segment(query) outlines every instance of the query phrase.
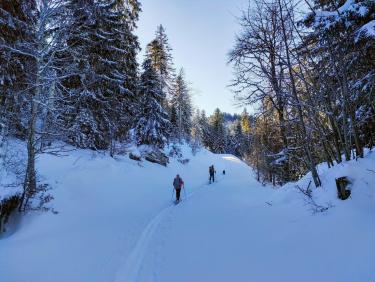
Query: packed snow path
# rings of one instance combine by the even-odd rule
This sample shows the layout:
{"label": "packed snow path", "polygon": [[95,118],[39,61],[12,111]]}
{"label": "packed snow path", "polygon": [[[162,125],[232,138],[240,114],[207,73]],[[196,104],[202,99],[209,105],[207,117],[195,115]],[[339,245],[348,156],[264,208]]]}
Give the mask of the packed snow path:
{"label": "packed snow path", "polygon": [[[15,232],[0,240],[0,282],[158,282],[283,281],[375,281],[374,267],[375,253],[374,193],[367,189],[362,198],[355,198],[349,202],[334,202],[335,207],[324,214],[313,215],[295,189],[274,190],[257,183],[250,168],[233,156],[227,155],[215,155],[203,150],[195,156],[190,156],[189,164],[183,165],[174,160],[167,168],[147,163],[139,164],[124,157],[114,160],[106,156],[94,155],[88,151],[78,151],[63,159],[52,156],[43,156],[39,161],[39,166],[47,182],[52,183],[55,199],[53,204],[59,214],[30,215],[22,221]],[[177,172],[182,176],[186,185],[187,199],[182,192],[182,202],[176,206],[171,202],[173,178]],[[217,172],[217,182],[208,186],[208,166],[215,164]],[[375,183],[375,178],[370,175],[363,182]],[[323,175],[323,180],[329,180],[333,175]],[[185,148],[184,156],[189,156],[189,149]],[[221,175],[224,168],[227,175]]]}
{"label": "packed snow path", "polygon": [[[154,234],[158,231],[158,228],[164,218],[165,221],[167,217],[171,217],[174,212],[173,210],[178,207],[172,202],[169,206],[164,209],[151,220],[142,233],[135,246],[130,254],[127,259],[124,267],[118,273],[116,281],[138,281],[138,279],[142,265],[145,261],[147,254],[154,244],[151,242],[155,240],[156,236],[163,237],[167,235],[160,231],[158,235]],[[195,187],[194,192],[186,192],[187,187],[182,193],[182,200],[179,205],[185,204],[191,200],[192,196],[196,193],[197,187]],[[208,183],[204,182],[201,186],[216,185],[219,181],[219,179],[224,179],[225,174],[220,176],[217,172],[216,183]],[[230,160],[238,162],[238,160],[231,156],[223,156],[223,160]],[[221,160],[220,167],[224,169],[229,166]],[[157,279],[155,270],[152,272],[154,279],[145,279],[148,280],[153,281]],[[249,173],[248,168],[247,169],[247,173]],[[179,246],[176,247],[179,249]],[[158,248],[161,246],[157,246]]]}

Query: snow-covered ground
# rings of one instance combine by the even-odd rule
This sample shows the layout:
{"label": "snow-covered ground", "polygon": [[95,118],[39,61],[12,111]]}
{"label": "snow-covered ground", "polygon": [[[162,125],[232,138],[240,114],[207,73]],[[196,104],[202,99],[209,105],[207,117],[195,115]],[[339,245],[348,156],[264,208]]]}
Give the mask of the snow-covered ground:
{"label": "snow-covered ground", "polygon": [[[218,155],[202,150],[195,156],[191,155],[189,148],[183,147],[183,153],[191,160],[186,166],[173,159],[167,168],[146,162],[138,163],[125,157],[112,158],[89,151],[75,151],[62,158],[50,155],[42,155],[38,161],[38,167],[47,182],[53,186],[53,208],[60,213],[30,214],[23,218],[15,232],[0,240],[0,282],[114,282],[151,281],[169,282],[270,281],[326,281],[375,282],[375,153],[368,153],[365,159],[346,163],[329,170],[323,166],[319,167],[324,187],[314,191],[314,198],[318,204],[333,206],[327,212],[314,214],[302,195],[295,188],[296,183],[305,189],[309,181],[308,175],[300,181],[277,190],[263,186],[256,181],[250,167],[231,155]],[[337,200],[333,178],[348,175],[353,182],[351,198],[346,201]],[[186,183],[186,193],[182,194],[183,200],[178,206],[171,202],[173,178],[178,172]],[[208,185],[208,167],[211,163],[216,166],[218,182]],[[227,175],[221,175],[224,168]]]}

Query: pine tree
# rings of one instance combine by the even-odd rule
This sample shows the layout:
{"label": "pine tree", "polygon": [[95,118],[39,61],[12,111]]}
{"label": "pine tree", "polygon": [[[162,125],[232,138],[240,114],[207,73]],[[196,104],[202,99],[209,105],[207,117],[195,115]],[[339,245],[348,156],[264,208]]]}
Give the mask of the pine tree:
{"label": "pine tree", "polygon": [[249,144],[245,141],[247,141],[244,135],[243,130],[243,124],[242,120],[238,120],[235,122],[234,135],[234,154],[239,157],[240,157],[244,156],[247,150],[249,150]]}
{"label": "pine tree", "polygon": [[192,120],[191,137],[193,142],[193,146],[197,148],[198,147],[202,145],[203,137],[203,131],[202,129],[200,119],[201,121],[201,114],[199,109],[197,109],[193,115]]}
{"label": "pine tree", "polygon": [[169,44],[165,29],[161,24],[157,28],[155,35],[155,39],[150,42],[147,46],[147,52],[152,62],[152,65],[156,71],[159,77],[160,85],[161,89],[168,95],[171,89],[174,77],[173,58],[171,53],[172,49]]}
{"label": "pine tree", "polygon": [[139,18],[139,14],[141,11],[141,5],[139,1],[137,0],[125,0],[127,1],[123,1],[122,5],[123,4],[126,11],[126,16],[127,14],[126,20],[129,25],[130,30],[133,31],[137,28],[137,22]]}
{"label": "pine tree", "polygon": [[174,137],[176,137],[176,133],[178,129],[177,127],[178,123],[178,116],[176,106],[177,105],[171,104],[169,106],[168,104],[169,116],[170,120],[172,128],[171,127],[172,132],[171,132]]}
{"label": "pine tree", "polygon": [[212,129],[208,119],[204,110],[203,109],[200,113],[199,121],[198,126],[198,131],[201,135],[201,139],[203,146],[211,150],[213,150],[213,146]]}
{"label": "pine tree", "polygon": [[184,139],[188,139],[190,137],[192,124],[191,125],[192,111],[192,106],[191,99],[188,87],[186,82],[184,72],[182,68],[177,76],[172,88],[171,93],[170,103],[173,115],[176,114],[176,118],[173,116],[171,116],[172,125],[174,129],[174,136],[178,138],[180,142]]}
{"label": "pine tree", "polygon": [[18,49],[18,44],[22,44],[29,45],[35,36],[30,28],[36,21],[36,1],[6,0],[0,2],[0,123],[2,123],[3,127],[7,127],[7,132],[12,135],[21,138],[25,138],[27,127],[24,122],[26,113],[24,108],[25,100],[25,96],[20,93],[28,93],[30,74],[27,70],[34,62],[31,55]]}
{"label": "pine tree", "polygon": [[143,64],[143,72],[140,79],[139,91],[140,97],[140,109],[138,119],[135,128],[137,143],[139,145],[153,145],[161,149],[168,140],[171,126],[167,114],[163,108],[162,105],[165,98],[164,92],[161,91],[159,82],[159,78],[152,65],[152,61],[147,57]]}
{"label": "pine tree", "polygon": [[132,125],[132,117],[135,112],[134,105],[137,87],[137,65],[136,56],[139,46],[137,38],[132,32],[135,27],[135,21],[138,17],[139,7],[136,0],[131,2],[134,6],[127,5],[121,0],[112,1],[108,0],[95,1],[91,0],[80,1],[70,0],[69,6],[73,13],[74,19],[70,28],[70,33],[67,42],[71,49],[64,55],[67,61],[65,69],[73,70],[75,74],[68,77],[65,82],[63,89],[67,98],[66,113],[60,117],[64,120],[69,133],[69,142],[79,147],[97,149],[106,149],[112,146],[113,141],[123,138]]}
{"label": "pine tree", "polygon": [[226,131],[224,126],[224,122],[223,115],[218,107],[214,112],[210,119],[210,123],[212,132],[212,137],[211,135],[212,141],[212,150],[216,153],[225,153],[226,151]]}

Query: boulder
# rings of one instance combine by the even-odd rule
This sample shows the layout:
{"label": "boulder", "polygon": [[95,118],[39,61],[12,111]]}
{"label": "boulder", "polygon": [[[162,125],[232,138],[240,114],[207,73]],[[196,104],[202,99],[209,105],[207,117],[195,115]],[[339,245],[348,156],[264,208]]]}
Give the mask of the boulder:
{"label": "boulder", "polygon": [[189,159],[178,159],[178,163],[179,161],[180,163],[185,165],[189,163]]}
{"label": "boulder", "polygon": [[146,160],[150,162],[159,164],[165,166],[169,163],[169,159],[165,154],[160,151],[149,151],[151,152],[147,152],[144,157],[145,159]]}
{"label": "boulder", "polygon": [[138,161],[141,161],[141,156],[133,154],[134,153],[130,153],[129,156],[130,159]]}
{"label": "boulder", "polygon": [[336,179],[335,178],[337,188],[338,198],[342,200],[346,200],[351,194],[351,190],[347,189],[351,183],[348,179],[347,177],[340,177]]}
{"label": "boulder", "polygon": [[21,196],[19,195],[14,195],[7,198],[3,199],[0,200],[0,234],[4,232],[5,230],[5,225],[8,221],[12,213],[16,211],[21,201]]}

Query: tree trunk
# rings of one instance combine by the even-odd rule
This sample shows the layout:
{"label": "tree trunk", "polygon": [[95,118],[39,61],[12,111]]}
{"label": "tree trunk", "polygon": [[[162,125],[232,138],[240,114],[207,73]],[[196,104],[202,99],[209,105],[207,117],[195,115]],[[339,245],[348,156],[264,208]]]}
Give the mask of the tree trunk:
{"label": "tree trunk", "polygon": [[[290,180],[289,157],[289,151],[288,147],[289,147],[288,141],[286,133],[286,123],[284,113],[284,105],[283,94],[281,90],[280,86],[278,82],[278,77],[276,73],[276,55],[272,48],[273,52],[270,52],[271,77],[272,87],[275,93],[277,101],[277,106],[276,110],[277,110],[280,128],[280,133],[282,140],[284,149],[284,153],[287,154],[286,159],[283,165],[283,177],[282,181],[285,183]],[[279,72],[282,73],[282,70]]]}
{"label": "tree trunk", "polygon": [[321,187],[321,182],[318,174],[316,168],[312,155],[309,145],[311,138],[307,132],[305,123],[303,119],[303,114],[302,107],[299,100],[296,86],[293,73],[293,68],[291,64],[290,55],[289,45],[288,43],[285,25],[283,13],[282,9],[281,0],[278,0],[279,9],[281,21],[281,24],[285,49],[286,61],[289,73],[291,85],[292,94],[296,105],[300,123],[302,131],[303,141],[303,145],[305,153],[306,154],[311,173],[316,187]]}
{"label": "tree trunk", "polygon": [[[37,100],[40,98],[41,88],[40,83],[41,69],[41,65],[40,58],[37,58],[35,65],[35,69],[34,88],[31,94],[29,101],[31,109],[30,110],[30,117],[28,122],[27,137],[26,141],[27,143],[27,163],[24,182],[23,187],[23,191],[19,207],[19,211],[25,211],[29,200],[32,195],[36,192],[37,186],[35,165],[36,149],[36,127],[38,112],[38,104]],[[38,49],[39,50],[41,49],[40,45]]]}
{"label": "tree trunk", "polygon": [[323,150],[325,157],[328,167],[329,169],[332,165],[333,167],[333,162],[331,158],[328,150],[324,141],[322,142]]}
{"label": "tree trunk", "polygon": [[283,165],[283,182],[285,183],[289,181],[290,180],[289,163],[289,159],[288,142],[286,132],[285,120],[283,110],[281,111],[278,110],[278,114],[280,126],[280,133],[283,141],[284,151],[285,155],[286,153],[286,160]]}
{"label": "tree trunk", "polygon": [[21,197],[21,203],[20,201],[19,211],[24,211],[27,206],[28,202],[30,198],[36,191],[37,186],[36,181],[35,158],[36,154],[35,143],[35,135],[38,106],[37,102],[35,101],[35,97],[39,97],[39,87],[35,87],[35,94],[31,98],[31,114],[28,125],[27,142],[27,164],[24,183],[23,186],[23,193]]}
{"label": "tree trunk", "polygon": [[348,83],[346,75],[345,70],[341,71],[343,75],[343,94],[347,111],[348,111],[348,113],[350,124],[352,128],[356,150],[356,157],[360,157],[363,158],[363,148],[360,140],[357,126],[356,121],[355,113],[355,109],[356,108],[351,105],[349,107],[349,94]]}

